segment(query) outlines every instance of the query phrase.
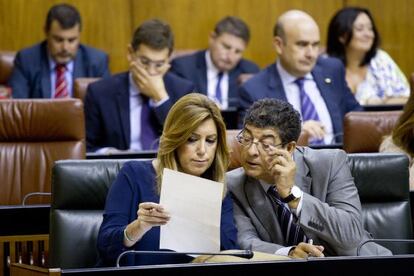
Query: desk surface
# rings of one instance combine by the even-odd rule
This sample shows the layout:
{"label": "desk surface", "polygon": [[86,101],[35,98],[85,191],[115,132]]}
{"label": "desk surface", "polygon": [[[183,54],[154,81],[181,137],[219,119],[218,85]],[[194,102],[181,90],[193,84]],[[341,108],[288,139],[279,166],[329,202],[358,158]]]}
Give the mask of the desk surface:
{"label": "desk surface", "polygon": [[359,274],[366,272],[376,276],[381,275],[397,275],[400,273],[406,273],[414,270],[414,255],[398,255],[400,256],[377,257],[341,257],[319,258],[312,258],[308,260],[298,260],[280,261],[258,262],[232,263],[189,264],[173,265],[144,266],[138,267],[104,268],[82,269],[65,269],[60,272],[66,275],[78,275],[82,274],[95,275],[139,275],[212,275],[222,273],[232,273],[232,275],[261,275],[271,272],[277,275],[344,275]]}

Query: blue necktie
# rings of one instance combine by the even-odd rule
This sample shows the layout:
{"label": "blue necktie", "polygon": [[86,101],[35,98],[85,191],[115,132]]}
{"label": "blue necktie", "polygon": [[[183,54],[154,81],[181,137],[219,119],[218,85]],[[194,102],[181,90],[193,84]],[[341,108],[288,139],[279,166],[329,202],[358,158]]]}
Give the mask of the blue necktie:
{"label": "blue necktie", "polygon": [[[321,121],[320,120],[315,107],[313,103],[307,94],[304,88],[304,83],[305,79],[303,78],[299,78],[295,80],[295,82],[298,86],[300,94],[301,108],[302,118],[303,122],[310,120],[319,121]],[[312,144],[323,144],[324,140],[323,139],[317,140],[319,139],[313,139],[309,142]]]}
{"label": "blue necktie", "polygon": [[215,97],[218,102],[218,103],[222,104],[222,96],[221,85],[221,81],[223,76],[223,72],[219,72],[218,77],[216,88],[216,93]]}
{"label": "blue necktie", "polygon": [[307,238],[302,228],[298,224],[294,222],[294,218],[288,207],[282,202],[274,186],[273,186],[268,189],[268,193],[274,204],[277,208],[277,217],[285,239],[285,241],[288,246],[294,246],[301,242],[307,242]]}
{"label": "blue necktie", "polygon": [[148,97],[141,95],[142,100],[141,117],[141,141],[142,149],[144,150],[148,150],[157,148],[158,146],[156,143],[158,136],[154,126],[151,119],[151,111],[149,105],[149,101]]}

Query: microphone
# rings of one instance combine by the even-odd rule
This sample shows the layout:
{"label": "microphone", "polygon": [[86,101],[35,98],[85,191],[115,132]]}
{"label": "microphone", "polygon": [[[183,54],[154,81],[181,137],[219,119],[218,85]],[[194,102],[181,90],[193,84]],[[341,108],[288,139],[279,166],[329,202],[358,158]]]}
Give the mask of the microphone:
{"label": "microphone", "polygon": [[414,243],[414,240],[412,239],[369,239],[359,244],[357,248],[357,256],[360,256],[360,251],[363,245],[364,245],[371,242],[376,242],[380,243],[384,242],[397,243]]}
{"label": "microphone", "polygon": [[254,254],[253,251],[249,250],[240,250],[237,252],[230,252],[226,253],[224,252],[220,253],[196,252],[187,252],[165,251],[143,251],[133,250],[129,250],[121,253],[118,257],[116,261],[116,267],[119,268],[120,266],[120,260],[121,260],[123,256],[130,254],[139,254],[160,255],[206,255],[221,256],[219,255],[226,256],[230,256],[239,257],[243,258],[250,259],[252,258]]}

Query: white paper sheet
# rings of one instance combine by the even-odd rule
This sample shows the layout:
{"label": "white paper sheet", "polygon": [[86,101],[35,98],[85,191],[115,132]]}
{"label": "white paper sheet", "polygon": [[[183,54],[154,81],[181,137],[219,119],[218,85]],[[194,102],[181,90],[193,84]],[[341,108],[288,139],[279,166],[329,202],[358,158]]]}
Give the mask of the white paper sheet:
{"label": "white paper sheet", "polygon": [[170,221],[166,225],[161,226],[160,237],[160,248],[165,249],[170,249],[179,252],[220,252],[220,227],[221,211],[223,187],[223,183],[213,181],[168,169],[164,169],[160,199],[160,204],[170,213],[171,217]]}

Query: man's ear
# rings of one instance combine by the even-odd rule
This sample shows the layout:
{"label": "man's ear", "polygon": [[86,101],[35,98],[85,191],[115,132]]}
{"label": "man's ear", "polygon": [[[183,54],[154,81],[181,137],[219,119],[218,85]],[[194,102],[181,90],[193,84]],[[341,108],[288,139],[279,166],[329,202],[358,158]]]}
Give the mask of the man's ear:
{"label": "man's ear", "polygon": [[291,141],[293,142],[289,142],[286,147],[286,148],[289,152],[289,153],[293,154],[294,151],[296,147],[296,143],[295,141]]}
{"label": "man's ear", "polygon": [[283,41],[281,37],[277,36],[276,35],[273,39],[273,46],[278,55],[280,55],[283,51]]}
{"label": "man's ear", "polygon": [[131,44],[128,44],[127,47],[127,59],[129,63],[132,62],[133,58],[133,54],[134,52],[133,48]]}

